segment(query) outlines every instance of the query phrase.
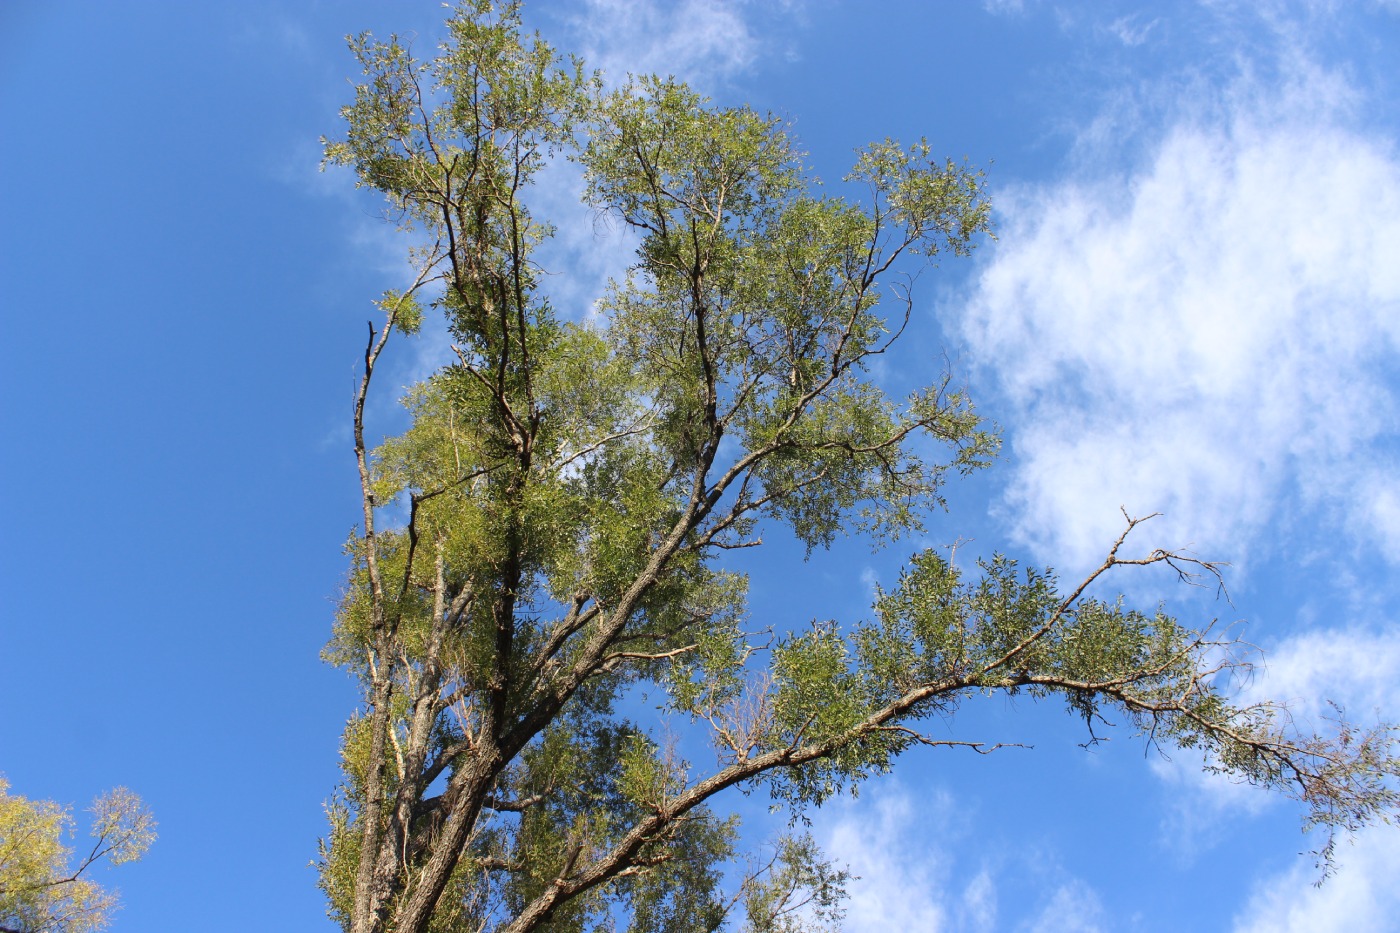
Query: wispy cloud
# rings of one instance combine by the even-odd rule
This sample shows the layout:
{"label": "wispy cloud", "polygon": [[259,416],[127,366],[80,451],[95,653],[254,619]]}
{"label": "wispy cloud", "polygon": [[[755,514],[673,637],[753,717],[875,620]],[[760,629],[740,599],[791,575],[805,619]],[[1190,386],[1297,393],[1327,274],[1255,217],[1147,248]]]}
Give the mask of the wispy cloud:
{"label": "wispy cloud", "polygon": [[[1394,720],[1400,712],[1400,632],[1382,623],[1359,622],[1350,627],[1306,628],[1274,644],[1238,695],[1240,704],[1274,701],[1286,704],[1294,726],[1303,734],[1328,734],[1339,709],[1362,730],[1382,720]],[[1177,751],[1169,758],[1155,758],[1152,770],[1172,787],[1172,805],[1162,821],[1165,847],[1187,862],[1219,842],[1224,835],[1241,831],[1242,823],[1277,805],[1277,799],[1249,785],[1204,772],[1199,754]],[[1366,876],[1377,860],[1400,858],[1400,849],[1389,843],[1371,841],[1373,837],[1395,837],[1393,828],[1381,827],[1366,831],[1338,851],[1343,878],[1356,871]],[[1269,882],[1270,898],[1276,901],[1292,888],[1297,896],[1319,877],[1311,859],[1301,858],[1284,874],[1288,881]],[[1322,841],[1314,838],[1307,845],[1317,847]],[[1352,929],[1371,929],[1365,924]],[[1276,929],[1307,929],[1303,926]]]}
{"label": "wispy cloud", "polygon": [[993,15],[1013,16],[1023,14],[1026,8],[1026,0],[983,0],[983,8]]}
{"label": "wispy cloud", "polygon": [[844,928],[850,933],[883,933],[890,930],[929,933],[948,931],[983,933],[1001,929],[1031,931],[1093,931],[1111,927],[1098,895],[1088,884],[1062,870],[1055,853],[1019,840],[1014,846],[1001,847],[979,831],[978,817],[965,801],[937,788],[921,787],[917,795],[895,779],[868,786],[859,799],[833,802],[815,814],[813,831],[830,857],[853,874]]}
{"label": "wispy cloud", "polygon": [[620,279],[634,260],[640,238],[619,219],[600,212],[584,202],[585,181],[579,165],[560,158],[554,160],[538,175],[530,193],[531,210],[538,216],[548,218],[555,233],[541,245],[537,257],[544,274],[541,284],[561,318],[582,321],[591,316],[610,279]]}
{"label": "wispy cloud", "polygon": [[1037,916],[1018,928],[1029,933],[1096,933],[1106,928],[1103,908],[1097,894],[1084,883],[1076,880],[1061,885],[1055,890]]}
{"label": "wispy cloud", "polygon": [[1355,931],[1400,931],[1400,889],[1395,880],[1400,877],[1400,834],[1388,826],[1370,830],[1339,850],[1338,858],[1344,869],[1319,887],[1313,885],[1317,874],[1311,863],[1301,862],[1291,869],[1256,884],[1244,908],[1235,916],[1233,933],[1351,933]]}
{"label": "wispy cloud", "polygon": [[1111,21],[1105,28],[1107,33],[1126,46],[1132,47],[1141,45],[1147,41],[1156,27],[1160,24],[1161,20],[1138,13],[1120,17]]}
{"label": "wispy cloud", "polygon": [[[898,930],[914,933],[935,933],[952,928],[944,892],[948,884],[947,854],[920,841],[940,837],[937,833],[926,836],[909,831],[913,825],[944,822],[951,814],[951,799],[945,794],[931,794],[917,812],[910,796],[896,785],[878,789],[859,805],[847,803],[825,833],[824,847],[838,864],[845,864],[859,880],[851,885],[846,928],[851,933]],[[979,902],[994,901],[994,893],[979,892]]]}
{"label": "wispy cloud", "polygon": [[610,82],[619,82],[629,73],[653,73],[671,75],[706,89],[724,82],[752,68],[764,56],[792,53],[778,45],[785,31],[762,27],[778,23],[801,22],[801,4],[795,0],[774,4],[761,4],[740,0],[587,0],[584,11],[569,20],[580,40],[580,52],[591,67],[602,67]]}

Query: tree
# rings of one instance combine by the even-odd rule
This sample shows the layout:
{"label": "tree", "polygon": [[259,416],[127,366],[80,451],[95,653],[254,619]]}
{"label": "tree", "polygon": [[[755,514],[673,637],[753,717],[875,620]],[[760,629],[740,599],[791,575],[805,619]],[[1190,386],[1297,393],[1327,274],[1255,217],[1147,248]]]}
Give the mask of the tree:
{"label": "tree", "polygon": [[137,860],[155,838],[153,819],[136,795],[124,788],[117,788],[94,801],[91,834],[96,840],[83,858],[74,864],[72,850],[63,840],[72,831],[71,811],[50,801],[33,801],[8,792],[9,783],[0,776],[0,933],[80,933],[105,927],[109,915],[117,908],[116,896],[83,875],[102,859],[114,865]]}
{"label": "tree", "polygon": [[[896,264],[967,254],[989,226],[981,173],[888,140],[865,148],[845,182],[860,200],[821,193],[778,121],[745,108],[718,108],[674,80],[637,76],[616,92],[521,29],[517,5],[468,0],[455,11],[437,58],[419,62],[401,41],[351,40],[366,77],[327,156],[386,197],[394,220],[417,235],[412,283],[378,301],[384,322],[371,326],[352,421],[364,507],[328,658],[358,676],[365,702],[343,734],[344,781],[332,803],[320,874],[333,916],[355,933],[479,930],[667,930],[793,930],[838,919],[844,877],[801,835],[777,841],[774,858],[737,868],[737,824],[714,808],[725,790],[759,790],[795,813],[888,768],[911,745],[989,747],[937,739],[919,729],[924,717],[951,714],[965,697],[994,692],[1060,698],[1092,728],[1112,708],[1156,742],[1202,749],[1212,767],[1296,798],[1326,838],[1396,813],[1395,732],[1339,723],[1331,735],[1296,735],[1280,705],[1234,706],[1218,685],[1249,662],[1239,642],[1089,595],[1089,586],[1120,566],[1166,565],[1189,580],[1218,567],[1177,552],[1124,556],[1128,525],[1099,568],[1074,587],[1000,556],[969,578],[934,550],[915,553],[894,588],[877,596],[872,620],[746,632],[744,555],[768,525],[783,523],[811,550],[852,532],[886,543],[916,529],[941,503],[944,477],[987,465],[997,442],[946,376],[904,399],[891,398],[869,374],[869,363],[898,340],[912,317]],[[582,166],[592,207],[625,222],[642,240],[630,275],[608,291],[597,320],[552,308],[535,250],[552,232],[527,206],[538,174],[559,157]],[[377,366],[392,337],[417,331],[428,306],[444,315],[456,361],[409,391],[410,428],[371,449],[364,413]],[[618,701],[644,684],[666,693],[669,731],[619,715]],[[714,753],[708,770],[684,760],[703,739]]]}

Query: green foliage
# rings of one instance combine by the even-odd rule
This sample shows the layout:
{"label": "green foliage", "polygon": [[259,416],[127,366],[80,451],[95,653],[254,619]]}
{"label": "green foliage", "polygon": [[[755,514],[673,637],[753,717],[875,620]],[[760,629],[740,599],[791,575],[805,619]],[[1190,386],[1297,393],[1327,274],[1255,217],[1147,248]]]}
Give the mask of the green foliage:
{"label": "green foliage", "polygon": [[91,834],[95,841],[84,849],[86,855],[75,863],[73,849],[64,841],[72,832],[73,818],[68,809],[48,801],[34,801],[9,793],[9,783],[0,775],[0,928],[21,933],[76,933],[102,929],[117,906],[116,894],[105,890],[84,875],[92,865],[103,859],[114,865],[137,860],[155,839],[154,821],[137,796],[122,787],[97,798],[92,808]]}
{"label": "green foliage", "polygon": [[[780,841],[771,862],[744,866],[736,823],[713,808],[729,788],[769,794],[793,815],[890,766],[910,744],[957,745],[919,732],[922,719],[991,692],[1060,698],[1093,729],[1111,707],[1155,740],[1203,748],[1217,768],[1302,799],[1311,825],[1345,830],[1394,812],[1396,768],[1390,731],[1296,738],[1276,707],[1235,708],[1218,690],[1217,672],[1244,666],[1234,647],[1175,621],[1083,595],[1092,580],[1122,564],[1165,563],[1182,571],[1214,569],[1162,551],[1134,561],[1117,557],[1121,539],[1097,573],[1067,593],[1053,576],[998,556],[969,581],[935,551],[916,553],[895,587],[877,596],[872,620],[746,632],[746,578],[726,555],[760,544],[763,528],[783,523],[810,549],[854,533],[884,544],[916,531],[941,504],[946,476],[986,466],[998,442],[946,375],[900,400],[871,378],[871,361],[898,340],[912,317],[900,276],[913,265],[968,253],[989,229],[981,173],[932,156],[927,144],[872,143],[834,194],[810,177],[782,123],[748,108],[721,108],[674,80],[635,76],[614,92],[522,30],[517,5],[459,5],[435,60],[420,63],[400,41],[351,40],[366,76],[326,159],[352,168],[416,237],[414,283],[379,302],[386,323],[371,332],[354,424],[365,508],[327,658],[358,678],[365,702],[347,726],[321,869],[332,916],[355,933],[486,930],[748,930],[786,933],[836,924],[846,877],[803,838]],[[551,160],[565,157],[584,171],[590,204],[628,224],[642,239],[629,275],[609,287],[596,317],[551,306],[535,251],[552,230],[528,211],[533,184]],[[425,306],[444,316],[457,360],[407,392],[410,428],[375,448],[365,441],[364,409],[377,361],[391,335],[418,331]],[[661,720],[641,723],[619,715],[644,695],[662,698]]]}

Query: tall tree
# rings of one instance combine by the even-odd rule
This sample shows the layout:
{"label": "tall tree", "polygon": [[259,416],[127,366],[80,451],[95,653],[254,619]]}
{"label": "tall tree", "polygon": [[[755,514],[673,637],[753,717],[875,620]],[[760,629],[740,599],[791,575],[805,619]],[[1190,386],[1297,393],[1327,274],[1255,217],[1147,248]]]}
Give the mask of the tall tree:
{"label": "tall tree", "polygon": [[[920,721],[988,691],[1060,697],[1091,725],[1110,707],[1159,742],[1203,749],[1213,767],[1296,798],[1325,836],[1395,814],[1397,762],[1390,728],[1296,736],[1281,706],[1235,706],[1217,687],[1219,673],[1246,663],[1229,640],[1086,594],[1091,583],[1120,566],[1164,564],[1187,576],[1216,569],[1180,553],[1124,554],[1128,527],[1097,570],[1073,587],[999,557],[968,579],[934,550],[918,552],[867,621],[821,622],[759,637],[745,631],[745,574],[732,569],[768,523],[783,523],[811,549],[849,533],[894,541],[940,506],[944,477],[986,465],[996,440],[946,378],[903,399],[889,397],[869,370],[910,324],[910,297],[886,282],[900,260],[965,255],[987,229],[988,209],[979,172],[889,140],[866,147],[845,181],[858,200],[823,193],[806,173],[781,123],[747,108],[719,108],[674,80],[638,76],[615,92],[522,30],[517,5],[468,0],[454,12],[438,56],[419,62],[401,41],[352,40],[366,77],[326,158],[354,169],[417,237],[412,284],[381,298],[382,322],[371,326],[353,417],[364,523],[349,545],[351,568],[328,657],[359,676],[365,703],[344,730],[343,773],[320,869],[333,916],[354,933],[605,928],[623,918],[631,931],[784,930],[838,917],[843,878],[803,836],[780,841],[772,860],[736,869],[737,825],[714,808],[726,789],[758,789],[796,812],[887,768],[907,747],[960,745],[921,732]],[[552,157],[582,165],[590,204],[634,228],[642,241],[626,281],[612,285],[597,317],[551,308],[535,251],[552,230],[528,209],[533,184]],[[444,315],[456,361],[409,391],[410,428],[373,449],[366,438],[365,404],[388,341],[417,331],[427,305]],[[642,683],[663,690],[673,729],[690,723],[714,749],[711,768],[691,766],[661,729],[617,714],[619,697]]]}
{"label": "tall tree", "polygon": [[10,793],[8,782],[0,775],[0,933],[84,933],[104,928],[117,905],[115,894],[100,887],[86,873],[101,860],[115,865],[138,859],[154,839],[154,820],[136,795],[121,787],[99,797],[92,807],[91,834],[94,840],[77,861],[65,838],[71,833],[72,817],[69,809],[48,801],[35,801]]}

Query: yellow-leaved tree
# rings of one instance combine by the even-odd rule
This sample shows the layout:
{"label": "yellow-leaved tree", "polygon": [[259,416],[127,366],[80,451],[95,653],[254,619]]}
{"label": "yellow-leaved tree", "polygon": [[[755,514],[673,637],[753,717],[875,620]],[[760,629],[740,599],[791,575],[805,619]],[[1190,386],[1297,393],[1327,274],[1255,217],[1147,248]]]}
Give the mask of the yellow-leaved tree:
{"label": "yellow-leaved tree", "polygon": [[155,839],[155,820],[136,794],[119,787],[97,798],[92,807],[91,848],[74,862],[74,848],[64,841],[72,835],[73,817],[70,809],[50,801],[32,800],[10,793],[8,781],[0,775],[0,933],[76,933],[104,928],[117,903],[116,893],[103,888],[86,875],[91,867],[103,860],[115,865],[138,859]]}

